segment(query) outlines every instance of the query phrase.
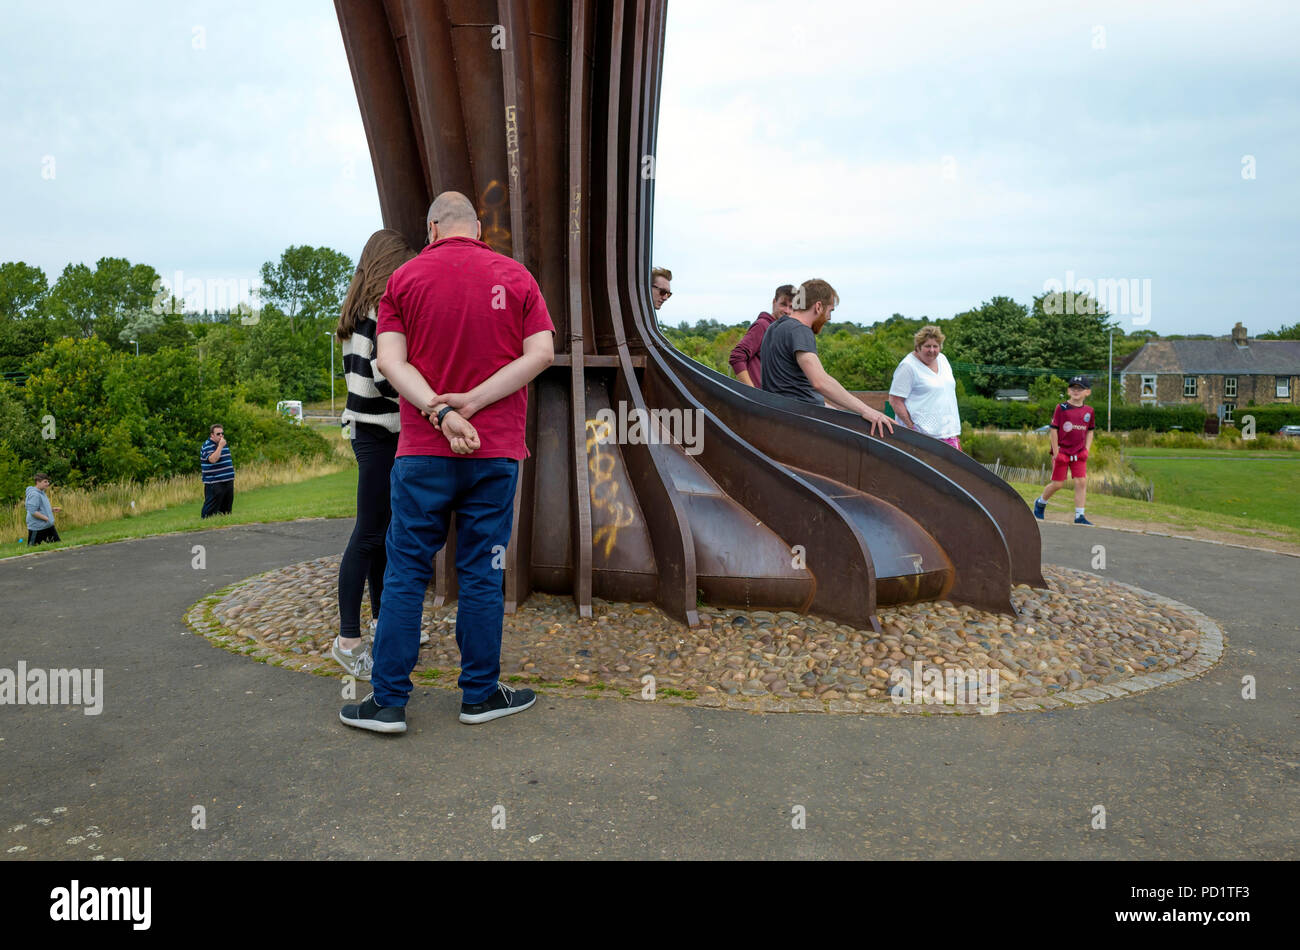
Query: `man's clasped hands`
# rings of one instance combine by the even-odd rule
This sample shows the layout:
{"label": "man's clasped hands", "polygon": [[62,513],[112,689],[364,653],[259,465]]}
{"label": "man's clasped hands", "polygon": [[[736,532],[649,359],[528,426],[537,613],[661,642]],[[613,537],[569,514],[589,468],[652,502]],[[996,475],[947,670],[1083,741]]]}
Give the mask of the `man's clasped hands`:
{"label": "man's clasped hands", "polygon": [[[478,409],[472,405],[468,394],[460,393],[441,394],[433,393],[424,405],[418,407],[422,415],[444,434],[454,452],[458,454],[470,454],[478,449],[481,444],[476,428],[469,422],[469,418]],[[445,407],[450,407],[453,411],[444,415],[441,424],[438,420],[438,413]]]}

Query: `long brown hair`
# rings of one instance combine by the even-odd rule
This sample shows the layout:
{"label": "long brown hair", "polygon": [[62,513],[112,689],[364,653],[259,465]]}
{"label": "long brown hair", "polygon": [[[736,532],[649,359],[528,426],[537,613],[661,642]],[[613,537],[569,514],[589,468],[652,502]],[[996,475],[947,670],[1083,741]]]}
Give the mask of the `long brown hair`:
{"label": "long brown hair", "polygon": [[391,229],[383,229],[374,233],[366,243],[360,256],[357,268],[344,300],[339,321],[335,333],[339,340],[348,340],[355,330],[357,324],[365,319],[372,308],[376,308],[385,291],[388,279],[396,269],[416,256],[417,252],[411,248],[401,233]]}

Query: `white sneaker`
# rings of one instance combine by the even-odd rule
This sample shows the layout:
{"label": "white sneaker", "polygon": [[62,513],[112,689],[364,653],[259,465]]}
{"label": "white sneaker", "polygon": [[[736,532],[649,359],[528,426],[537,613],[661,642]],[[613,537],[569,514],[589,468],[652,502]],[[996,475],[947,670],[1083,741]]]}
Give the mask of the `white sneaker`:
{"label": "white sneaker", "polygon": [[349,674],[360,680],[370,681],[373,664],[373,658],[368,648],[363,644],[351,652],[344,650],[341,646],[339,637],[337,635],[332,645],[331,656]]}

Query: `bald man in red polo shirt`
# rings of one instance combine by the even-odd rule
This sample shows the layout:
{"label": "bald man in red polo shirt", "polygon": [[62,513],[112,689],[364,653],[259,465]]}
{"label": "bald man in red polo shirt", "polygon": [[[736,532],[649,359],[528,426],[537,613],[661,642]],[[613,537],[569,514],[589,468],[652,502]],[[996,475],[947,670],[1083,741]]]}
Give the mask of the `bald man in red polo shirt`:
{"label": "bald man in red polo shirt", "polygon": [[535,703],[533,690],[512,688],[499,681],[503,610],[503,563],[510,536],[519,461],[528,456],[525,434],[528,383],[554,361],[553,324],[535,279],[523,265],[493,251],[481,239],[481,226],[472,203],[459,192],[443,192],[429,208],[429,246],[392,275],[378,309],[377,367],[400,393],[401,430],[391,481],[392,516],[388,533],[384,596],[373,648],[372,694],[360,704],[344,706],[339,717],[345,724],[378,732],[405,732],[405,706],[413,687],[409,676],[417,660],[424,599],[435,555],[445,543],[450,515],[456,513],[456,565],[459,591],[456,636],[462,659],[460,722],[474,724],[521,712]]}

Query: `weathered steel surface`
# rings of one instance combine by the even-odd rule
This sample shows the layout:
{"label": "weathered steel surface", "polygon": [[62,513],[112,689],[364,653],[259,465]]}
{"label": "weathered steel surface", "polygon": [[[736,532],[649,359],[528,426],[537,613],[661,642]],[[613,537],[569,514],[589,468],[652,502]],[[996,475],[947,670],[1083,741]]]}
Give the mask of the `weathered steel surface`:
{"label": "weathered steel surface", "polygon": [[[591,598],[656,601],[671,614],[694,625],[697,603],[800,610],[877,628],[876,605],[942,598],[1008,612],[1012,584],[1042,585],[1038,528],[1015,491],[970,459],[942,443],[903,430],[875,439],[860,418],[755,391],[681,356],[659,332],[649,299],[649,278],[654,177],[642,175],[644,158],[655,155],[666,0],[335,0],[374,164],[383,219],[418,247],[425,243],[424,213],[434,194],[454,188],[476,201],[488,245],[525,263],[538,279],[557,327],[557,361],[533,384],[529,407],[530,458],[522,468],[505,579],[507,610],[536,590],[571,593],[583,615],[591,614]],[[454,549],[437,558],[436,595],[455,597]],[[633,417],[643,411],[645,440],[622,440],[610,420]],[[669,423],[687,413],[699,424],[695,443]]]}

